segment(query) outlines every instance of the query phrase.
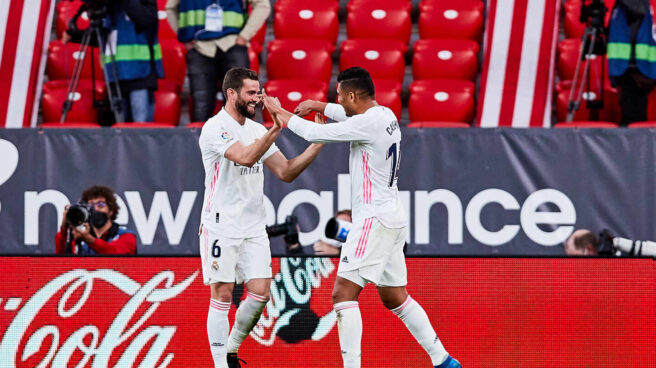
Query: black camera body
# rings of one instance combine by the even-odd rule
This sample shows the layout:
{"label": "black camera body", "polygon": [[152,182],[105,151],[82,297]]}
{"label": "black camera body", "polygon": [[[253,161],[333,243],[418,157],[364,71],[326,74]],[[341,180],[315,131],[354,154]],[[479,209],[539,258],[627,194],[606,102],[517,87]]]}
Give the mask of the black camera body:
{"label": "black camera body", "polygon": [[298,217],[289,214],[286,218],[284,223],[272,225],[266,227],[266,231],[269,238],[283,235],[283,239],[287,247],[288,252],[292,253],[296,252],[300,252],[302,249],[299,242],[298,221]]}
{"label": "black camera body", "polygon": [[70,227],[76,227],[88,222],[91,218],[93,212],[93,208],[89,207],[85,202],[79,202],[70,206],[66,214],[66,220]]}

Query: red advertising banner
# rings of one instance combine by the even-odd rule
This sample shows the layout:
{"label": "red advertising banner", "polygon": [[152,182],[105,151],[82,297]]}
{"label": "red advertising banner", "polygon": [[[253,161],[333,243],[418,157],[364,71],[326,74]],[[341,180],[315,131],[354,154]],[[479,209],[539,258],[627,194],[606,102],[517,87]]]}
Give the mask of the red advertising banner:
{"label": "red advertising banner", "polygon": [[[408,258],[409,292],[424,308],[447,350],[466,367],[656,367],[656,265],[652,259],[490,258]],[[0,263],[0,367],[212,367],[206,333],[209,291],[203,284],[198,258],[151,257],[123,258],[2,257]],[[272,298],[258,324],[239,350],[250,367],[341,367],[337,329],[330,299],[338,260],[326,258],[283,258],[274,260],[275,277],[271,289]],[[397,317],[383,307],[373,287],[367,286],[360,297],[364,329],[362,345],[362,367],[431,367],[430,360]],[[234,304],[229,317],[232,322],[236,308]]]}

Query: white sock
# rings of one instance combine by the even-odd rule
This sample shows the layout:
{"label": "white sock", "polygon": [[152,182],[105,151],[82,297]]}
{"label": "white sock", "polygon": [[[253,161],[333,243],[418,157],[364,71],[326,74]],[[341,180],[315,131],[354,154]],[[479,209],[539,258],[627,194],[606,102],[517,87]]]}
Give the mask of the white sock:
{"label": "white sock", "polygon": [[343,363],[343,368],[360,368],[361,361],[361,349],[362,323],[361,314],[359,309],[359,305],[357,301],[346,301],[334,304],[334,309],[337,315],[338,328],[338,332]]}
{"label": "white sock", "polygon": [[390,310],[400,318],[417,341],[429,355],[432,361],[433,365],[439,365],[448,358],[448,354],[442,344],[437,335],[432,327],[427,315],[421,306],[409,296],[399,307]]}
{"label": "white sock", "polygon": [[241,302],[235,316],[235,321],[228,339],[227,352],[232,353],[237,352],[241,344],[259,320],[263,310],[268,300],[268,298],[249,292],[247,294],[247,298]]}
{"label": "white sock", "polygon": [[210,298],[210,304],[207,321],[207,328],[208,338],[210,345],[210,349],[214,362],[214,368],[227,368],[226,355],[227,353],[226,348],[228,337],[229,326],[228,315],[231,304],[230,302],[221,302]]}

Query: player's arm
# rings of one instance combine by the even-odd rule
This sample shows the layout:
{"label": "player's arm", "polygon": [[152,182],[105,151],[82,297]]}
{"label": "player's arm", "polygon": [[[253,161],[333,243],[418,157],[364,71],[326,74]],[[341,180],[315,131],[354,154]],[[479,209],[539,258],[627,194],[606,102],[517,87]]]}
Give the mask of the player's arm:
{"label": "player's arm", "polygon": [[[301,154],[296,157],[289,160],[279,151],[273,154],[264,161],[265,166],[275,174],[281,180],[288,183],[294,180],[302,171],[308,167],[311,162],[315,159],[323,146],[322,144],[317,144],[313,143]],[[324,122],[318,114],[314,121],[321,124]]]}
{"label": "player's arm", "polygon": [[272,116],[276,116],[278,121],[282,124],[287,124],[288,128],[301,137],[310,142],[317,143],[324,143],[347,142],[367,141],[371,135],[370,128],[367,127],[366,120],[360,115],[349,118],[342,122],[333,124],[317,124],[301,118],[284,109],[276,99],[263,93],[263,99],[265,106]]}
{"label": "player's arm", "polygon": [[224,156],[228,159],[243,166],[252,167],[266,152],[269,149],[281,132],[282,125],[276,121],[273,126],[259,139],[257,139],[251,144],[247,146],[238,141],[231,145],[225,152]]}
{"label": "player's arm", "polygon": [[298,105],[294,111],[295,114],[302,117],[307,115],[313,112],[318,112],[323,114],[329,118],[335,121],[343,121],[347,119],[346,113],[342,106],[338,104],[321,102],[322,101],[309,100],[305,100]]}

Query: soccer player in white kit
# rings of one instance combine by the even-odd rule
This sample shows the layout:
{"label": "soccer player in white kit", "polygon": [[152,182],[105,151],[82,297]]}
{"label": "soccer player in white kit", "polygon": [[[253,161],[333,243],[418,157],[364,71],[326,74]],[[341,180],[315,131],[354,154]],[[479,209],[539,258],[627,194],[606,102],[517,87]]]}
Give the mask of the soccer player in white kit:
{"label": "soccer player in white kit", "polygon": [[391,110],[376,103],[373,83],[367,70],[355,67],[342,71],[337,78],[338,104],[304,101],[294,110],[301,117],[313,111],[317,111],[340,123],[323,125],[313,124],[285,110],[272,97],[264,95],[264,102],[267,109],[296,134],[311,142],[318,143],[350,142],[350,156],[351,198],[353,226],[341,251],[339,267],[332,297],[338,321],[338,330],[344,367],[353,368],[360,367],[362,321],[357,299],[362,289],[368,282],[375,284],[383,304],[402,320],[412,334],[429,355],[434,367],[455,368],[462,366],[447,353],[431,325],[423,308],[409,296],[406,290],[407,276],[403,249],[407,233],[407,221],[398,193],[397,184],[400,155],[401,134],[397,119]]}
{"label": "soccer player in white kit", "polygon": [[[200,250],[204,283],[210,286],[211,296],[207,322],[208,338],[215,368],[240,367],[237,350],[257,322],[269,298],[269,289],[272,275],[269,242],[266,232],[263,187],[263,164],[283,181],[290,182],[300,174],[319,153],[322,144],[311,144],[302,154],[288,161],[274,143],[282,128],[282,124],[277,120],[269,130],[253,120],[256,105],[261,101],[260,86],[257,73],[246,68],[233,68],[226,73],[223,83],[223,92],[227,99],[225,106],[220,112],[205,123],[200,134],[199,144],[206,176],[200,231]],[[233,327],[228,336],[229,327],[228,315],[231,304],[234,283],[244,281],[248,297],[242,302],[237,310]]]}

